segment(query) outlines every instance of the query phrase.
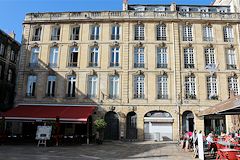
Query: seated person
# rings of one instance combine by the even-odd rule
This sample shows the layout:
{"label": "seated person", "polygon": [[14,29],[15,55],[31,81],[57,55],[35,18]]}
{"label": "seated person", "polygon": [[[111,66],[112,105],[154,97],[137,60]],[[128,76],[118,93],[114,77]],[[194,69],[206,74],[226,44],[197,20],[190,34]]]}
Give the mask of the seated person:
{"label": "seated person", "polygon": [[214,150],[212,151],[216,152],[217,151],[217,147],[213,140],[213,134],[211,133],[209,133],[208,138],[207,136],[206,140],[209,146],[210,151]]}

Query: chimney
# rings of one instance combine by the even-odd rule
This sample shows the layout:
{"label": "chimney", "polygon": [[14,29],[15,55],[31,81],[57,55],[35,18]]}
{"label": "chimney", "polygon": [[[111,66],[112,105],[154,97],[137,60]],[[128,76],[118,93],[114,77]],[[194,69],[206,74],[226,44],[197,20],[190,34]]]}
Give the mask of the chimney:
{"label": "chimney", "polygon": [[170,11],[176,11],[176,3],[171,3],[170,7]]}
{"label": "chimney", "polygon": [[123,11],[127,11],[128,9],[128,0],[123,0]]}
{"label": "chimney", "polygon": [[15,39],[16,34],[15,33],[13,30],[10,34],[9,32],[9,36],[14,39]]}

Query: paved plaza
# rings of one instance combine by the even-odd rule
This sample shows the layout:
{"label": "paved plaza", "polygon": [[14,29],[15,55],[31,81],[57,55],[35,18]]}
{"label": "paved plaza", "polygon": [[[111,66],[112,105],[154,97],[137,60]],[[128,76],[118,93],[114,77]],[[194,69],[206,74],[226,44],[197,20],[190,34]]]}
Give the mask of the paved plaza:
{"label": "paved plaza", "polygon": [[65,146],[55,147],[38,147],[34,145],[4,145],[0,146],[0,160],[78,160],[117,160],[115,159],[124,160],[139,160],[143,159],[156,160],[192,160],[193,153],[186,152],[180,149],[180,147],[175,144],[169,144],[157,142],[124,142],[118,141],[120,142],[106,142],[102,145],[97,145],[93,144],[89,145]]}

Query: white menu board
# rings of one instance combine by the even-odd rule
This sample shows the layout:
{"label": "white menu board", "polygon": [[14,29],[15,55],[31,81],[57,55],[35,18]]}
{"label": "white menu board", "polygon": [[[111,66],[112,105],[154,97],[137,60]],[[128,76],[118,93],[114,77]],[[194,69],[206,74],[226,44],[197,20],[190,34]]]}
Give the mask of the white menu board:
{"label": "white menu board", "polygon": [[50,140],[51,136],[52,128],[52,126],[38,126],[37,129],[36,136],[36,140]]}

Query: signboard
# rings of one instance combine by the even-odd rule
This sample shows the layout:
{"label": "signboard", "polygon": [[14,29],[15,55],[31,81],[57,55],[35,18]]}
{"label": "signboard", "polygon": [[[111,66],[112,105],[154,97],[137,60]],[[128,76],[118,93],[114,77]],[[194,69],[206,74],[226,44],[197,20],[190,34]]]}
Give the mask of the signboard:
{"label": "signboard", "polygon": [[52,128],[52,126],[38,126],[37,129],[36,136],[36,140],[50,140],[51,136]]}
{"label": "signboard", "polygon": [[199,158],[200,160],[204,160],[204,149],[203,146],[204,148],[203,143],[203,135],[202,134],[198,134],[198,152]]}

